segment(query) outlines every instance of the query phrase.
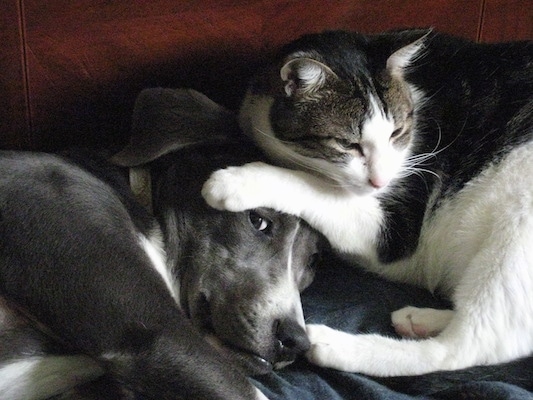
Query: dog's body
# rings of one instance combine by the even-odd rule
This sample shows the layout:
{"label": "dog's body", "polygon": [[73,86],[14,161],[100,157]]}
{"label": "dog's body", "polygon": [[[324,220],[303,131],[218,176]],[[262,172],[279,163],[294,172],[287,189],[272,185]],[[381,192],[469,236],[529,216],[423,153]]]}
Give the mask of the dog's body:
{"label": "dog's body", "polygon": [[[199,160],[195,151],[178,157],[167,155],[152,167],[155,219],[132,198],[125,177],[105,163],[82,157],[78,159],[38,153],[0,152],[0,399],[44,399],[105,374],[105,397],[116,399],[132,393],[155,399],[247,399],[263,397],[248,381],[235,359],[249,372],[268,372],[275,364],[289,362],[310,345],[304,331],[299,292],[313,279],[309,263],[317,252],[318,236],[299,219],[264,209],[241,213],[229,213],[212,210],[201,201],[200,186],[210,172],[228,160],[227,153],[215,158],[208,151]],[[212,333],[223,346],[223,353],[202,339],[203,333]]]}

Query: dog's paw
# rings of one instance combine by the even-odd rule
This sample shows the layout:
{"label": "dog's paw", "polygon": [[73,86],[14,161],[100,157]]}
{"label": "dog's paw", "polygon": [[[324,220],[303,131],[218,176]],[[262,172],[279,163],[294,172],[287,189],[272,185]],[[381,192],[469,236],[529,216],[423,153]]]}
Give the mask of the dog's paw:
{"label": "dog's paw", "polygon": [[204,184],[201,192],[203,197],[210,206],[217,209],[237,212],[260,207],[261,195],[263,191],[259,177],[260,169],[266,164],[259,162],[255,162],[238,167],[229,167],[214,172]]}
{"label": "dog's paw", "polygon": [[420,308],[409,306],[392,313],[391,317],[393,326],[398,334],[404,337],[413,338],[426,338],[436,336],[448,325],[454,314],[453,310],[442,310],[427,308]]}

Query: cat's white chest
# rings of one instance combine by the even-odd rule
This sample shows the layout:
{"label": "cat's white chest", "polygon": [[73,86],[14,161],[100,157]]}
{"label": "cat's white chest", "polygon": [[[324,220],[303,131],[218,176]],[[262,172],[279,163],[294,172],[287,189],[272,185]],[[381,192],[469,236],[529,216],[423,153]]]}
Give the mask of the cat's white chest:
{"label": "cat's white chest", "polygon": [[422,229],[418,248],[413,256],[401,262],[402,266],[391,270],[396,277],[428,288],[432,290],[438,288],[451,295],[469,268],[483,268],[478,277],[493,276],[495,279],[502,275],[500,269],[506,267],[499,263],[480,265],[475,261],[484,254],[496,260],[515,243],[523,248],[524,256],[522,268],[518,268],[517,272],[533,270],[533,242],[522,244],[526,233],[533,231],[533,142],[514,150],[505,159],[487,168],[477,177],[468,182],[456,195],[444,200],[435,211],[426,215]]}

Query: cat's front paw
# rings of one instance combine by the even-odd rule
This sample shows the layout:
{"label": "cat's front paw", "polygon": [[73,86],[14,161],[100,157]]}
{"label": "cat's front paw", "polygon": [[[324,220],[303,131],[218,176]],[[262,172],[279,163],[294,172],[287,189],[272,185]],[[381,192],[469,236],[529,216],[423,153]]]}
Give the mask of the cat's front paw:
{"label": "cat's front paw", "polygon": [[237,212],[260,207],[261,193],[261,183],[254,171],[264,165],[261,161],[238,167],[230,167],[215,171],[204,184],[201,192],[203,197],[210,206],[217,209]]}
{"label": "cat's front paw", "polygon": [[332,332],[334,330],[324,325],[311,324],[306,326],[306,329],[311,345],[310,349],[306,352],[306,358],[312,363],[324,367],[329,365],[328,361],[332,350],[330,346],[334,345],[331,341]]}
{"label": "cat's front paw", "polygon": [[351,349],[345,346],[345,337],[349,334],[336,330],[324,325],[314,324],[308,324],[306,329],[311,345],[310,349],[305,354],[308,361],[316,365],[323,367],[334,368],[340,370],[349,370],[352,368],[345,365],[347,360],[345,358]]}

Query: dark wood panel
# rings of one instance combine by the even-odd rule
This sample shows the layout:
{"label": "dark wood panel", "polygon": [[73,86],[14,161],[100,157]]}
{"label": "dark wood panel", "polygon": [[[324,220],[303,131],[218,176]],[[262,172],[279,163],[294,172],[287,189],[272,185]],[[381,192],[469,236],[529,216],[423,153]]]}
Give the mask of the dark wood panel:
{"label": "dark wood panel", "polygon": [[426,0],[292,1],[190,1],[160,0],[147,2],[143,0],[98,1],[90,0],[26,0],[27,50],[28,55],[30,102],[35,145],[41,149],[74,144],[112,145],[122,141],[129,130],[129,117],[135,96],[141,88],[149,86],[187,86],[196,88],[230,107],[235,107],[251,72],[280,45],[306,32],[328,29],[349,29],[371,32],[407,26],[433,26],[438,29],[476,39],[482,0],[433,0],[430,6]]}
{"label": "dark wood panel", "polygon": [[530,0],[485,0],[485,4],[481,26],[480,40],[486,42],[498,42],[514,40],[533,40],[533,2]]}
{"label": "dark wood panel", "polygon": [[0,51],[0,149],[17,149],[30,147],[29,128],[27,122],[27,112],[23,68],[23,58],[20,28],[21,23],[18,11],[18,4],[16,0],[4,1],[0,8],[0,43],[2,43]]}

